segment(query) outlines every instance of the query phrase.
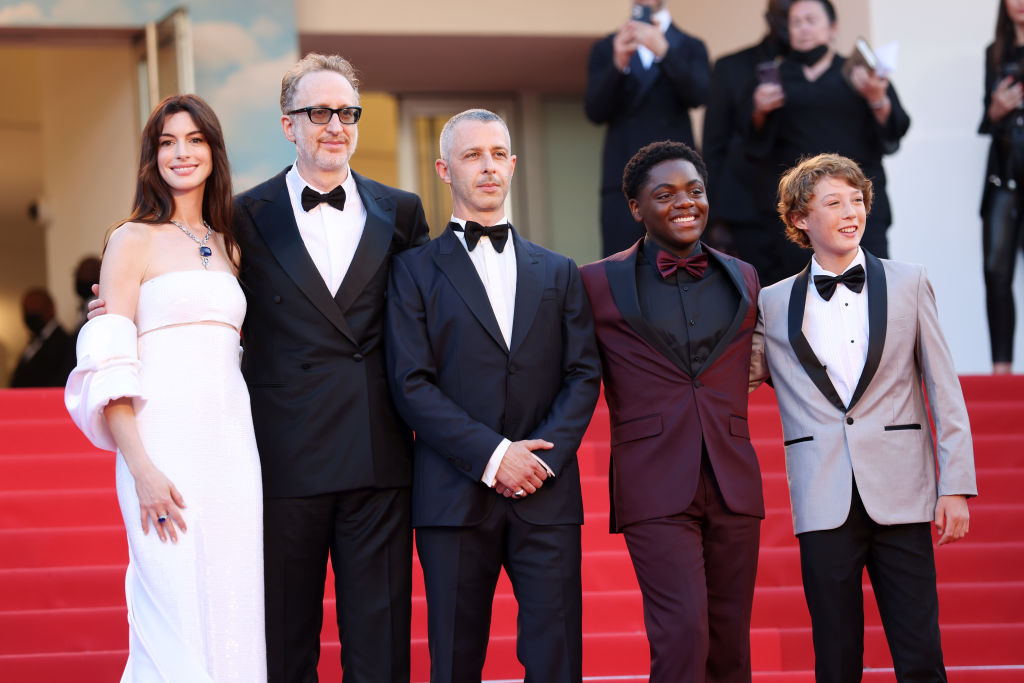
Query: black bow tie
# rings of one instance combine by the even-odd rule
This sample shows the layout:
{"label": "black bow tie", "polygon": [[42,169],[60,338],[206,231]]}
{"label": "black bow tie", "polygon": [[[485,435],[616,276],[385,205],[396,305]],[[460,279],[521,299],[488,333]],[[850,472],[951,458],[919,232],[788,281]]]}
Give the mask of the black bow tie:
{"label": "black bow tie", "polygon": [[344,209],[346,194],[343,187],[339,185],[326,194],[322,194],[307,186],[302,190],[301,197],[301,205],[304,211],[308,212],[322,203],[326,203],[340,211]]}
{"label": "black bow tie", "polygon": [[[464,230],[467,249],[471,251],[475,248],[481,236],[487,235],[494,249],[499,253],[503,252],[505,246],[508,238],[510,226],[506,223],[492,226],[482,226],[478,223],[473,221],[467,221]],[[453,229],[460,231],[464,229],[456,223],[453,223]]]}
{"label": "black bow tie", "polygon": [[827,301],[831,299],[834,294],[839,283],[844,284],[847,288],[856,293],[860,293],[863,289],[865,281],[865,272],[863,267],[859,264],[844,272],[843,274],[835,277],[824,275],[818,275],[814,277],[814,283],[820,296]]}

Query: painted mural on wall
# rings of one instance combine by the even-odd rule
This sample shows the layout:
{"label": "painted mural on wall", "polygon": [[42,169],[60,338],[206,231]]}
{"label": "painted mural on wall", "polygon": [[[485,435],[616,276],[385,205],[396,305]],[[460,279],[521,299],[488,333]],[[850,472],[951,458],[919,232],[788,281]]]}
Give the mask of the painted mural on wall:
{"label": "painted mural on wall", "polygon": [[283,139],[279,123],[280,111],[278,103],[281,76],[297,58],[297,36],[293,1],[283,0],[0,0],[0,26],[110,27],[115,26],[141,27],[150,21],[158,20],[177,7],[187,7],[192,24],[197,93],[208,100],[220,117],[225,134],[233,172],[236,191],[243,190],[275,174],[294,159],[294,147]]}

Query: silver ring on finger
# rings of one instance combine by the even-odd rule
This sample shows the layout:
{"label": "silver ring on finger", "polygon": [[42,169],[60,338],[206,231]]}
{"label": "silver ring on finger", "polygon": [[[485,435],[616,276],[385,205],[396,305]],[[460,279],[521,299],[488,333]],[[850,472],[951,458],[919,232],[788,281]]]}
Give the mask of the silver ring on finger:
{"label": "silver ring on finger", "polygon": [[513,494],[516,497],[522,497],[526,495],[526,493],[524,489],[520,489]]}

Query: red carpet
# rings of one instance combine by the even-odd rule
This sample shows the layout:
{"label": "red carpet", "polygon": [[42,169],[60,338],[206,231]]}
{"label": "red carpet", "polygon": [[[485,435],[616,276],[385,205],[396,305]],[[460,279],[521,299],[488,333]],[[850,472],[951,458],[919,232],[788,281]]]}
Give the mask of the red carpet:
{"label": "red carpet", "polygon": [[[114,493],[113,455],[93,450],[65,415],[60,391],[42,390],[0,390],[0,681],[11,683],[46,681],[108,682],[118,679],[126,657],[127,633],[123,588],[126,544]],[[1024,681],[1024,477],[1024,378],[964,377],[963,382],[974,432],[980,496],[972,505],[972,532],[966,540],[937,550],[944,651],[951,683],[1004,683]],[[771,389],[763,388],[751,397],[751,430],[763,470],[768,514],[764,523],[752,633],[755,683],[811,683],[813,663],[808,617],[800,586],[798,550],[792,532],[778,418]],[[621,537],[607,534],[608,420],[602,403],[580,452],[587,520],[584,530],[584,672],[589,680],[643,682],[649,663],[638,588]],[[485,679],[522,680],[522,670],[515,658],[516,607],[504,576],[499,586]],[[878,683],[896,680],[869,587],[864,681]],[[426,681],[429,673],[422,578],[415,569],[413,620],[413,681]],[[328,579],[321,679],[340,682],[333,593]]]}

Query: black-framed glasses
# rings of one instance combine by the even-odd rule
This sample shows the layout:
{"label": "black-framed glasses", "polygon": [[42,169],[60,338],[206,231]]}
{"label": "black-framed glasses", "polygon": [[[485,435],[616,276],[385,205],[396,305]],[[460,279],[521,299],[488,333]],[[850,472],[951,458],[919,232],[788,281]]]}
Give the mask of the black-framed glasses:
{"label": "black-framed glasses", "polygon": [[312,106],[298,109],[287,112],[287,114],[293,114],[306,113],[312,123],[318,125],[323,125],[329,123],[333,115],[337,114],[341,124],[352,125],[357,123],[361,119],[362,108],[359,106],[349,106],[335,109],[319,106]]}

